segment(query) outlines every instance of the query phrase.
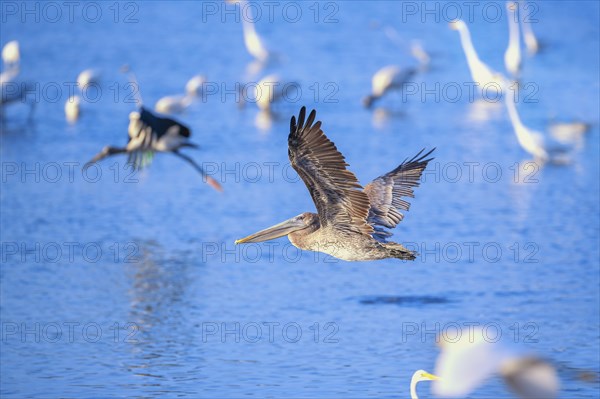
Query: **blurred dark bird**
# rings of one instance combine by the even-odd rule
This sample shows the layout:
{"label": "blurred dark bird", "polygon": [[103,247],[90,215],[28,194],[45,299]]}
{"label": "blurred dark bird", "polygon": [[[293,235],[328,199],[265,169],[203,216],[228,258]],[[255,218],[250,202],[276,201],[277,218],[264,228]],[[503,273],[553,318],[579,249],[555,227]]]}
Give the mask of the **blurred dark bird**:
{"label": "blurred dark bird", "polygon": [[405,161],[394,170],[374,180],[363,189],[352,172],[346,169],[347,164],[343,156],[321,130],[321,121],[315,123],[316,111],[312,111],[305,120],[306,108],[302,107],[297,121],[292,116],[288,144],[288,153],[292,165],[307,186],[319,214],[306,212],[276,225],[236,241],[236,243],[260,242],[287,235],[293,245],[301,249],[322,252],[346,261],[361,261],[394,258],[413,260],[416,254],[398,243],[385,241],[393,234],[385,228],[394,228],[404,217],[399,211],[409,209],[409,203],[401,197],[414,197],[413,188],[419,185],[420,176],[432,158],[426,159],[434,150],[422,155],[423,150],[410,160]]}
{"label": "blurred dark bird", "polygon": [[209,185],[218,191],[222,191],[222,188],[218,182],[206,174],[204,170],[190,157],[180,152],[181,148],[199,148],[196,144],[189,142],[191,133],[188,127],[172,119],[157,116],[142,106],[138,112],[132,112],[129,116],[130,121],[128,129],[129,141],[126,147],[106,147],[84,166],[88,168],[91,164],[113,155],[127,153],[129,157],[128,163],[132,164],[135,169],[140,169],[148,165],[151,161],[155,152],[166,152],[171,153],[187,162],[198,171]]}

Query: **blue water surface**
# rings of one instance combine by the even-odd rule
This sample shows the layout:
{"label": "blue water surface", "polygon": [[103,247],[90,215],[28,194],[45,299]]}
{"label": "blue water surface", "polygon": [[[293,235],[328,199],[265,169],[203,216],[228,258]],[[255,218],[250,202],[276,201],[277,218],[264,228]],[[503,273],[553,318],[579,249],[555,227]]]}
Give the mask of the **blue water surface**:
{"label": "blue water surface", "polygon": [[[2,255],[0,305],[2,329],[0,394],[3,398],[96,397],[282,397],[323,398],[408,397],[411,373],[420,368],[433,371],[438,353],[435,336],[467,323],[478,323],[554,362],[562,379],[560,398],[597,398],[600,361],[599,176],[599,3],[591,1],[535,3],[533,28],[544,48],[533,57],[524,53],[523,90],[529,97],[517,104],[525,125],[543,132],[551,120],[581,120],[593,125],[570,165],[536,167],[518,144],[502,102],[490,105],[450,91],[471,80],[458,35],[447,23],[454,13],[442,3],[379,1],[317,2],[272,2],[272,16],[266,3],[252,3],[258,31],[278,59],[253,76],[235,7],[221,2],[79,2],[71,15],[63,3],[2,2],[1,44],[18,39],[22,50],[21,76],[38,82],[38,102],[31,121],[27,104],[6,107],[1,136],[2,187],[0,195]],[[410,209],[392,238],[422,253],[414,262],[385,261],[346,263],[321,254],[297,251],[284,237],[271,243],[234,246],[234,240],[315,207],[304,185],[287,163],[289,119],[303,104],[316,109],[324,128],[364,185],[423,148],[438,148]],[[193,169],[172,155],[157,154],[150,168],[132,175],[122,158],[114,158],[83,174],[81,166],[105,145],[125,145],[129,113],[136,109],[120,67],[128,63],[136,73],[143,102],[150,107],[162,96],[182,93],[186,81],[195,74],[205,74],[213,91],[193,103],[178,119],[190,126],[200,150],[187,152],[224,185],[223,194],[210,189]],[[416,39],[430,55],[431,67],[413,78],[414,95],[391,94],[373,110],[365,110],[360,101],[370,90],[371,75],[384,65],[416,66],[409,47]],[[268,127],[252,103],[238,108],[236,82],[253,82],[272,71],[302,84],[301,97],[283,103]],[[480,58],[501,72],[508,31],[505,13],[495,20],[493,6],[504,12],[504,3],[481,3],[467,19]],[[87,92],[80,119],[73,125],[64,120],[64,104],[79,71],[92,67],[102,72],[101,93]],[[512,397],[499,380],[494,379],[471,394],[475,398]],[[427,382],[418,388],[422,397],[431,397]],[[579,377],[592,373],[591,383]]]}

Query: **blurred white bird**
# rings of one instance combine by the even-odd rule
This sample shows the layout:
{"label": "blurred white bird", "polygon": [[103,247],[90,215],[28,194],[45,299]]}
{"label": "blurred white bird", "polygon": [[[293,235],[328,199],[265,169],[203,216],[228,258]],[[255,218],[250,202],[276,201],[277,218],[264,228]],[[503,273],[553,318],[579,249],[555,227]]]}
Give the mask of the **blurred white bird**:
{"label": "blurred white bird", "polygon": [[159,99],[156,103],[154,108],[157,112],[165,114],[176,114],[184,112],[191,104],[196,96],[200,95],[206,82],[206,78],[202,75],[195,75],[187,82],[185,88],[186,94],[166,96]]}
{"label": "blurred white bird", "polygon": [[86,89],[89,85],[95,85],[99,84],[100,80],[100,74],[98,70],[92,69],[86,69],[79,74],[77,78],[77,83],[80,90]]}
{"label": "blurred white bird", "polygon": [[551,136],[559,142],[566,144],[572,143],[577,144],[581,144],[584,137],[591,127],[592,126],[588,123],[577,121],[570,122],[551,122],[548,127],[548,130]]}
{"label": "blurred white bird", "polygon": [[395,65],[391,65],[382,68],[375,73],[372,78],[372,83],[371,94],[363,99],[363,103],[366,108],[371,107],[375,101],[379,99],[391,91],[398,90],[402,90],[404,86],[416,73],[416,69],[412,68],[403,69]]}
{"label": "blurred white bird", "polygon": [[20,79],[20,51],[18,41],[10,41],[4,45],[1,53],[4,66],[4,70],[0,75],[0,117],[4,117],[4,107],[9,104],[18,102],[29,103],[30,107],[29,117],[32,117],[35,106],[35,96],[27,96],[28,93],[33,94],[38,88],[36,83],[32,81]]}
{"label": "blurred white bird", "polygon": [[453,398],[464,398],[491,377],[495,375],[500,375],[511,389],[521,398],[533,399],[546,398],[556,398],[559,388],[559,381],[555,368],[548,363],[538,358],[517,350],[488,338],[484,329],[480,328],[475,328],[467,330],[459,330],[460,335],[458,341],[451,342],[440,339],[441,353],[436,361],[435,374],[440,377],[433,382],[432,391],[437,396]]}
{"label": "blurred white bird", "polygon": [[65,104],[65,113],[67,121],[74,122],[79,118],[80,112],[81,97],[78,95],[73,95],[75,96],[70,96],[67,100]]}
{"label": "blurred white bird", "polygon": [[166,96],[159,99],[156,103],[154,108],[156,112],[164,114],[177,114],[181,113],[187,109],[193,100],[193,96],[187,94],[185,95],[178,95]]}
{"label": "blurred white bird", "polygon": [[254,22],[248,20],[242,16],[242,22],[244,37],[244,41],[247,51],[257,60],[263,63],[267,62],[271,56],[271,52],[267,48],[262,39],[258,34],[255,28]]}
{"label": "blurred white bird", "polygon": [[505,78],[499,73],[494,71],[483,62],[480,59],[473,45],[470,33],[466,24],[461,20],[456,20],[449,24],[450,28],[459,32],[462,46],[464,51],[473,81],[477,83],[482,90],[483,88],[501,90]]}
{"label": "blurred white bird", "polygon": [[[410,52],[413,57],[418,60],[420,65],[418,70],[425,70],[429,65],[431,59],[429,55],[425,50],[422,45],[420,41],[416,40],[412,40],[410,44]],[[386,36],[399,47],[403,49],[407,47],[404,40],[401,36],[396,29],[390,26],[387,26],[383,29]]]}
{"label": "blurred white bird", "polygon": [[410,388],[411,399],[419,399],[418,397],[416,388],[418,383],[422,381],[432,381],[437,380],[440,378],[423,370],[417,370],[413,375],[411,379]]}
{"label": "blurred white bird", "polygon": [[504,57],[505,66],[508,72],[514,76],[518,76],[521,68],[521,56],[520,39],[519,24],[516,18],[519,18],[518,7],[518,3],[510,1],[506,3],[508,24],[509,26],[509,44],[505,52]]}
{"label": "blurred white bird", "polygon": [[416,40],[411,43],[411,54],[419,61],[420,65],[420,69],[426,69],[429,65],[431,59],[429,55],[425,50],[422,45],[419,41]]}
{"label": "blurred white bird", "polygon": [[518,142],[524,150],[533,155],[535,159],[541,162],[551,162],[559,164],[569,163],[568,154],[572,148],[556,143],[549,143],[542,133],[527,128],[522,122],[516,108],[514,89],[507,86],[507,91],[505,97],[505,101],[514,131],[517,137]]}
{"label": "blurred white bird", "polygon": [[255,100],[256,104],[261,111],[268,112],[272,112],[274,104],[288,99],[290,100],[297,99],[300,87],[298,83],[282,79],[278,74],[272,74],[266,76],[258,82],[255,88]]}
{"label": "blurred white bird", "polygon": [[3,47],[1,54],[4,65],[6,69],[10,69],[15,68],[19,66],[20,58],[20,50],[18,41],[14,40],[6,43]]}
{"label": "blurred white bird", "polygon": [[203,89],[203,87],[207,81],[205,76],[203,75],[194,75],[186,84],[186,93],[191,96],[196,96],[200,95]]}
{"label": "blurred white bird", "polygon": [[526,21],[525,18],[520,18],[523,35],[525,44],[527,48],[529,54],[536,54],[539,50],[539,43],[532,29],[531,24],[532,21]]}
{"label": "blurred white bird", "polygon": [[239,6],[242,23],[244,39],[244,43],[249,54],[261,63],[265,63],[268,61],[272,54],[268,49],[261,37],[258,34],[255,28],[253,15],[248,18],[244,11],[247,7],[247,0],[227,0],[227,2],[238,5]]}

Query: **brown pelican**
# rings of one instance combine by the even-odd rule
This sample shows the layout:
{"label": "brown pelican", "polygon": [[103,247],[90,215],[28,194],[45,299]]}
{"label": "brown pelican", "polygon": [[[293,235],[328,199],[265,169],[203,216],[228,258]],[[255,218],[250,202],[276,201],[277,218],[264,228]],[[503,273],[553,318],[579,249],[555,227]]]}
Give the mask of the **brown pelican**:
{"label": "brown pelican", "polygon": [[207,183],[218,191],[222,191],[220,184],[208,175],[204,171],[193,159],[178,151],[185,147],[197,149],[197,145],[189,141],[191,133],[188,127],[172,119],[156,116],[142,106],[139,112],[132,112],[129,117],[130,121],[128,129],[129,141],[125,148],[107,146],[90,161],[85,165],[86,169],[91,164],[113,155],[125,153],[129,154],[129,161],[137,170],[148,164],[155,152],[169,152],[189,163],[205,178]]}
{"label": "brown pelican", "polygon": [[363,189],[352,172],[346,169],[347,165],[343,156],[321,130],[321,121],[315,122],[315,110],[305,119],[306,108],[302,107],[298,119],[292,116],[288,144],[288,152],[291,164],[305,183],[316,206],[318,214],[306,212],[276,225],[236,241],[236,243],[260,242],[287,235],[292,244],[301,249],[322,252],[346,261],[361,261],[394,258],[413,260],[417,254],[398,243],[385,241],[392,234],[384,228],[394,228],[404,217],[399,211],[409,209],[409,203],[401,197],[413,197],[413,188],[419,185],[420,176],[431,159],[426,159],[433,150],[421,156],[423,150],[410,160],[406,160],[392,171],[374,180]]}

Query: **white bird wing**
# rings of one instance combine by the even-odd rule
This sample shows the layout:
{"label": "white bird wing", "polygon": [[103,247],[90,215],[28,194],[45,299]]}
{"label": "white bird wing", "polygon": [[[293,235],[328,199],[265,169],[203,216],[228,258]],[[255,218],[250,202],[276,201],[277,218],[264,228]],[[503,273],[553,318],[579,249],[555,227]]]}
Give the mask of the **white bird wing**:
{"label": "white bird wing", "polygon": [[501,368],[501,372],[508,386],[522,398],[528,399],[547,398],[556,398],[560,387],[560,382],[555,367],[549,363],[536,357],[526,356],[522,356],[504,362]]}
{"label": "white bird wing", "polygon": [[433,382],[432,391],[435,395],[450,398],[463,398],[465,397],[492,376],[498,372],[503,361],[507,358],[508,354],[502,350],[499,346],[482,340],[482,341],[465,345],[460,343],[452,344],[440,354],[436,362],[435,374],[441,378]]}

